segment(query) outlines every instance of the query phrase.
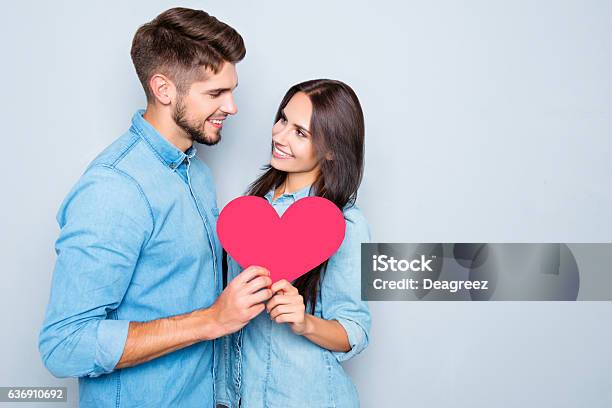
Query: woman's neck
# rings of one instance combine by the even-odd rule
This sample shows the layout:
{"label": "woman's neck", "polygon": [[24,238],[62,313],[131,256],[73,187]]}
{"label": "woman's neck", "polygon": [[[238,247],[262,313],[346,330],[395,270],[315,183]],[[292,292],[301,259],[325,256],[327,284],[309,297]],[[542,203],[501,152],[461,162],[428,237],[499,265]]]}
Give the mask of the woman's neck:
{"label": "woman's neck", "polygon": [[282,183],[276,188],[273,201],[277,199],[280,195],[293,193],[300,190],[305,187],[313,184],[316,179],[316,174],[313,170],[313,172],[301,173],[288,173],[283,183]]}

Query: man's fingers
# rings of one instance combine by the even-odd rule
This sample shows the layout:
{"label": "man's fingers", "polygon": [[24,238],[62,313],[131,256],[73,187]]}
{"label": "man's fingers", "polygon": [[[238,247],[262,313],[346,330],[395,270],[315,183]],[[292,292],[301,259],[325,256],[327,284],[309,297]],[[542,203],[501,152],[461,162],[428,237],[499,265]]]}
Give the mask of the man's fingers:
{"label": "man's fingers", "polygon": [[265,301],[269,299],[272,297],[272,293],[270,289],[264,289],[249,295],[246,298],[247,303],[250,305],[260,304]]}
{"label": "man's fingers", "polygon": [[268,288],[271,284],[271,279],[267,276],[258,276],[247,283],[241,290],[241,293],[252,294],[263,288]]}
{"label": "man's fingers", "polygon": [[263,267],[257,266],[249,266],[237,276],[232,280],[240,284],[245,284],[253,279],[258,276],[269,276],[269,271]]}
{"label": "man's fingers", "polygon": [[264,305],[261,303],[259,303],[254,305],[249,308],[249,320],[253,319],[254,318],[258,315],[264,310]]}

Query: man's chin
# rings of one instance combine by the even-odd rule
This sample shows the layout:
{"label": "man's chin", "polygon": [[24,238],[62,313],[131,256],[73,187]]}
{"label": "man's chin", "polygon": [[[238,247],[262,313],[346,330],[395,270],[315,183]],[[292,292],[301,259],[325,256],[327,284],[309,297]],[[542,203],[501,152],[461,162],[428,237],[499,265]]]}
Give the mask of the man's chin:
{"label": "man's chin", "polygon": [[[205,122],[203,126],[201,126],[201,130],[199,136],[195,141],[201,144],[211,146],[215,145],[219,143],[221,139],[221,129],[212,128],[209,123]],[[206,129],[210,127],[210,129]]]}
{"label": "man's chin", "polygon": [[179,115],[175,119],[175,123],[190,137],[193,142],[206,145],[211,146],[215,145],[220,142],[221,138],[221,129],[214,129],[210,132],[206,130],[206,124],[201,124],[194,126],[187,122]]}
{"label": "man's chin", "polygon": [[220,132],[215,135],[211,136],[208,135],[200,136],[199,137],[194,139],[194,141],[200,144],[211,146],[218,144],[221,140],[221,136]]}

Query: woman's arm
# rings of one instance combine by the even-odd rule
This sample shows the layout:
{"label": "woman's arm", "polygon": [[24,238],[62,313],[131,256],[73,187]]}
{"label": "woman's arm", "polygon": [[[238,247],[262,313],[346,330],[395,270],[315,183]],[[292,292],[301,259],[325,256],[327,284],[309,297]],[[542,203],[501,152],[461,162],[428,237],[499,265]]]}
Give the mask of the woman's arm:
{"label": "woman's arm", "polygon": [[292,284],[285,280],[280,280],[272,285],[271,289],[275,295],[267,302],[266,309],[269,314],[271,319],[278,323],[288,323],[295,334],[304,336],[319,346],[332,351],[346,352],[351,349],[346,330],[338,321],[322,319],[305,312],[305,306],[303,298]]}

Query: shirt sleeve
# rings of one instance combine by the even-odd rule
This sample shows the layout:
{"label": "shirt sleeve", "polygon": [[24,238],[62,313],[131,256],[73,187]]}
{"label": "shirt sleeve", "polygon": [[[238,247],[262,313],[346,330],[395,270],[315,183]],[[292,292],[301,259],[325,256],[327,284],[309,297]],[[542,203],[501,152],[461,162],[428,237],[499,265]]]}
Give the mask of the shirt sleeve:
{"label": "shirt sleeve", "polygon": [[150,207],[138,184],[130,176],[112,167],[100,165],[89,168],[64,201],[58,212],[57,219],[61,230],[55,246],[57,256],[45,318],[39,334],[39,350],[44,364],[55,377],[93,377],[112,372],[122,355],[128,332],[129,320],[119,320],[116,311],[127,290],[141,250],[153,230],[153,219]]}
{"label": "shirt sleeve", "polygon": [[322,318],[329,320],[336,320],[343,326],[346,331],[351,349],[347,352],[332,352],[338,361],[345,361],[357,355],[367,347],[371,320],[369,309],[367,302],[361,300],[361,243],[370,241],[370,229],[360,210],[355,207],[345,211],[346,224],[345,237],[338,251],[329,259],[327,268],[323,275],[321,290]]}

